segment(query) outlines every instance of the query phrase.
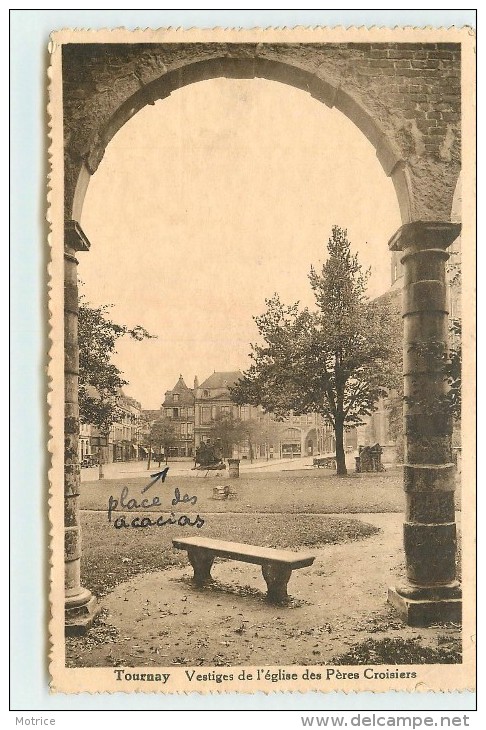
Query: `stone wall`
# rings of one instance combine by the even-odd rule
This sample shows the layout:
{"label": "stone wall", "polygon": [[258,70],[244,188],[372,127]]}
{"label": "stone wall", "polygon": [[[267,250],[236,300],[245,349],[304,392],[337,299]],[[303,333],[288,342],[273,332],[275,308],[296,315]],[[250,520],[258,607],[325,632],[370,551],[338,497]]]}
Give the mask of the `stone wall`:
{"label": "stone wall", "polygon": [[285,44],[69,44],[63,47],[66,169],[66,218],[78,220],[90,175],[95,172],[103,156],[105,147],[119,128],[141,108],[190,83],[214,77],[268,78],[303,89],[328,105],[339,109],[359,127],[374,146],[386,173],[393,177],[402,212],[403,223],[412,220],[449,220],[453,196],[460,165],[460,45],[452,43],[419,44],[405,43]]}

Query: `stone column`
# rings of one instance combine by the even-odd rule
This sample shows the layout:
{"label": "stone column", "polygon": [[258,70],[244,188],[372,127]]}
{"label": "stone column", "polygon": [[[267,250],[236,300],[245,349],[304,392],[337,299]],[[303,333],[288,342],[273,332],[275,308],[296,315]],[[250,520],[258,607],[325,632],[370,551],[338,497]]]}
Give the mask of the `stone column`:
{"label": "stone column", "polygon": [[64,500],[65,508],[65,622],[66,634],[80,634],[85,632],[91,625],[96,614],[96,600],[90,591],[81,586],[80,577],[81,544],[79,499],[80,493],[80,469],[78,457],[79,422],[78,389],[79,356],[78,341],[78,311],[77,260],[74,255],[78,251],[88,251],[90,245],[78,223],[69,220],[65,225],[65,250],[64,254],[65,268],[64,324],[65,368],[65,418],[64,422],[65,458]]}
{"label": "stone column", "polygon": [[404,541],[407,575],[407,584],[389,588],[388,599],[409,625],[425,626],[437,621],[461,621],[461,590],[456,578],[456,532],[454,498],[455,482],[451,443],[452,423],[446,407],[447,383],[444,376],[444,357],[448,349],[448,319],[445,263],[449,257],[447,249],[459,234],[461,225],[448,222],[427,222],[417,221],[403,225],[389,242],[390,250],[402,252],[401,261],[404,267],[403,316],[404,323],[403,348],[405,458],[404,463],[404,487],[406,499],[406,513],[404,527]]}

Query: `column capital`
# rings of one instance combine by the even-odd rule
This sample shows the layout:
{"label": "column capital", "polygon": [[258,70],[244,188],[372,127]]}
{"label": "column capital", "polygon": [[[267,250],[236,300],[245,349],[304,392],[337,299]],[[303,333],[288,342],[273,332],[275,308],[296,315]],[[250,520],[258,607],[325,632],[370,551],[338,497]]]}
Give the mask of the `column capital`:
{"label": "column capital", "polygon": [[65,223],[65,243],[71,250],[78,251],[82,251],[86,252],[89,251],[91,245],[89,240],[78,222],[74,220],[67,220]]}
{"label": "column capital", "polygon": [[412,245],[416,246],[422,249],[437,248],[446,248],[452,244],[455,239],[459,236],[461,229],[461,224],[444,221],[415,221],[402,225],[398,230],[391,238],[388,243],[390,251],[401,251]]}

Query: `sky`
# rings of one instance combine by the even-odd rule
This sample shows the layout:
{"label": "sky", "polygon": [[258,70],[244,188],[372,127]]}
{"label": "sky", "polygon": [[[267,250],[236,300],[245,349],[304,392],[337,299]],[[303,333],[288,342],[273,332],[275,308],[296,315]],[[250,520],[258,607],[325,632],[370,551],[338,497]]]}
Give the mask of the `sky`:
{"label": "sky", "polygon": [[80,290],[91,304],[113,304],[112,317],[120,323],[144,326],[156,339],[136,342],[127,338],[119,340],[115,360],[130,384],[123,389],[147,408],[156,409],[181,374],[190,388],[196,374],[200,383],[214,371],[243,370],[249,366],[250,343],[259,339],[253,317],[265,311],[265,299],[277,292],[283,302],[313,306],[313,297],[307,276],[311,265],[319,268],[326,257],[326,244],[334,223],[344,228],[364,268],[372,267],[368,294],[374,298],[390,286],[390,256],[386,242],[401,224],[398,204],[391,179],[385,175],[367,138],[342,114],[325,106],[302,90],[264,79],[220,79],[194,83],[141,110],[116,133],[89,185],[80,222],[92,245],[89,253],[79,254]]}

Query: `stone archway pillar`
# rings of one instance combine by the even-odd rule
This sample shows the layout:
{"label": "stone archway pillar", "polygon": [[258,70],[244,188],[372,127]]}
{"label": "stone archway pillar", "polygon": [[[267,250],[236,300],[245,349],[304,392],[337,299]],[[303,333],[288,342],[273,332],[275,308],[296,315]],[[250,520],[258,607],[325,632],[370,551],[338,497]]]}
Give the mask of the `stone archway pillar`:
{"label": "stone archway pillar", "polygon": [[445,265],[449,255],[447,249],[460,233],[460,225],[448,222],[427,222],[417,221],[403,225],[388,243],[391,251],[401,251],[404,275],[403,321],[404,432],[405,440],[404,487],[406,498],[406,511],[404,527],[404,543],[408,584],[390,588],[388,598],[409,625],[422,626],[438,621],[461,621],[461,590],[456,578],[456,531],[454,497],[455,483],[451,444],[452,423],[446,405],[447,383],[444,376],[444,362],[448,348],[448,320],[446,274]]}
{"label": "stone archway pillar", "polygon": [[81,547],[80,520],[80,470],[78,454],[79,426],[78,386],[79,360],[78,337],[78,297],[76,252],[89,250],[90,245],[81,228],[75,221],[69,221],[65,224],[64,279],[64,335],[65,357],[65,412],[64,423],[65,455],[64,479],[65,549],[65,624],[66,634],[82,634],[90,627],[97,612],[96,600],[89,590],[81,586],[80,573]]}

